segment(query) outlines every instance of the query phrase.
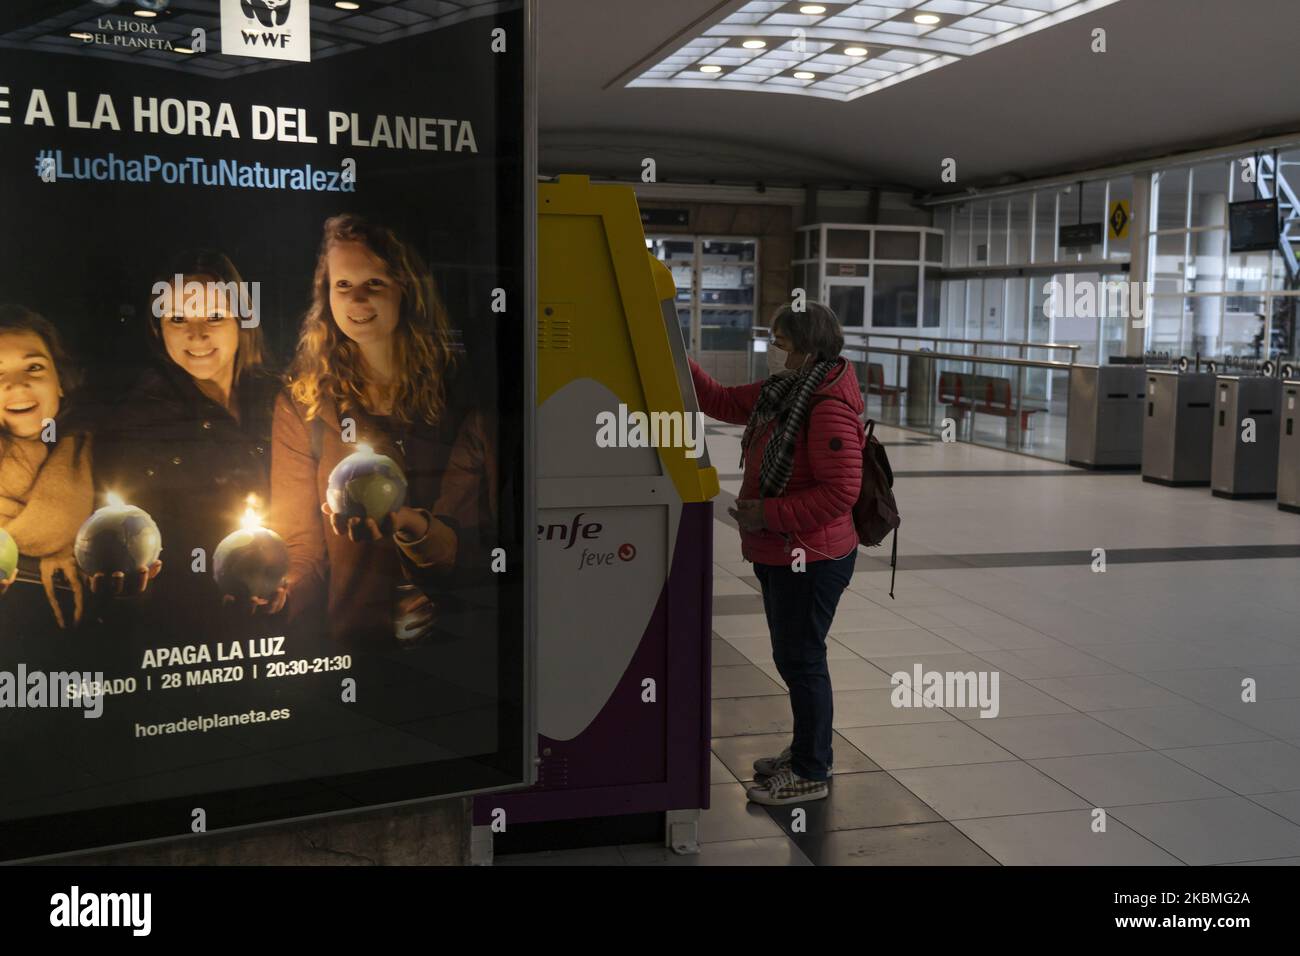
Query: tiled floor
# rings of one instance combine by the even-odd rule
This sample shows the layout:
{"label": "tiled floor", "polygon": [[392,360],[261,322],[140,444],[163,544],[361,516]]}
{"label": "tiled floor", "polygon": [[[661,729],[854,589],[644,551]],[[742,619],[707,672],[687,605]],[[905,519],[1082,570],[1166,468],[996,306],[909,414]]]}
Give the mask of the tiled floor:
{"label": "tiled floor", "polygon": [[[835,695],[835,772],[830,799],[808,805],[800,822],[790,810],[747,805],[743,791],[755,757],[778,752],[788,741],[792,717],[772,655],[752,567],[741,558],[737,533],[726,512],[740,480],[725,476],[715,535],[712,801],[701,822],[702,853],[691,858],[643,845],[512,858],[508,862],[695,865],[1300,864],[1300,518],[1277,511],[1273,503],[1214,499],[1206,489],[1173,489],[1144,483],[1134,474],[1063,473],[1060,465],[980,447],[920,440],[916,433],[880,428],[895,470],[903,520],[896,600],[890,600],[882,555],[863,551],[831,632],[829,655]],[[890,703],[890,674],[920,663],[924,670],[999,672],[998,716],[983,719],[975,708],[896,708]],[[721,472],[735,472],[741,428],[712,425],[708,451]],[[1106,572],[1093,571],[1094,548],[1106,551]]]}

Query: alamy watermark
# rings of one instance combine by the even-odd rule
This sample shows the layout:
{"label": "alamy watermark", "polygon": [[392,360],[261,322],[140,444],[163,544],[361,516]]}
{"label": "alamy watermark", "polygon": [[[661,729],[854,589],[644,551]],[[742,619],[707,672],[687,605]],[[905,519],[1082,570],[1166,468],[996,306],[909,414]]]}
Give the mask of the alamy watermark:
{"label": "alamy watermark", "polygon": [[1000,710],[999,696],[1000,672],[923,671],[921,663],[916,662],[911,673],[900,670],[891,674],[891,704],[897,708],[921,707],[926,708],[979,708],[981,718],[996,718]]}
{"label": "alamy watermark", "polygon": [[28,670],[25,664],[19,663],[14,671],[0,670],[0,708],[35,709],[84,708],[83,718],[96,719],[103,714],[103,699],[107,686],[102,672],[46,672],[39,670]]}
{"label": "alamy watermark", "polygon": [[161,320],[173,314],[201,317],[233,312],[243,328],[254,328],[260,323],[260,282],[211,281],[185,280],[184,275],[176,274],[171,281],[157,281],[152,288],[154,298],[152,308],[154,317]]}
{"label": "alamy watermark", "polygon": [[1045,314],[1060,318],[1077,318],[1094,319],[1102,316],[1129,318],[1135,328],[1144,328],[1146,323],[1148,284],[1142,281],[1099,280],[1077,280],[1073,274],[1067,274],[1062,281],[1055,279],[1043,287]]}
{"label": "alamy watermark", "polygon": [[595,421],[597,426],[596,443],[599,448],[646,448],[685,448],[686,458],[699,458],[704,449],[704,433],[703,414],[699,412],[670,411],[666,412],[629,412],[626,404],[619,404],[617,412],[603,411],[597,413]]}

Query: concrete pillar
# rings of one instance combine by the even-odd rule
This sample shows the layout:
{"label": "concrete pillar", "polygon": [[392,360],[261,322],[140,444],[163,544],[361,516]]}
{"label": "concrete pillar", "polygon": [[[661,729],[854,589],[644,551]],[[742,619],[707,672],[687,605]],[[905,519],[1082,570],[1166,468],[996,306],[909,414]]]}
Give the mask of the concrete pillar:
{"label": "concrete pillar", "polygon": [[471,823],[471,800],[455,799],[258,828],[235,833],[195,836],[163,844],[92,853],[61,859],[57,862],[80,865],[430,865],[449,866],[468,865]]}

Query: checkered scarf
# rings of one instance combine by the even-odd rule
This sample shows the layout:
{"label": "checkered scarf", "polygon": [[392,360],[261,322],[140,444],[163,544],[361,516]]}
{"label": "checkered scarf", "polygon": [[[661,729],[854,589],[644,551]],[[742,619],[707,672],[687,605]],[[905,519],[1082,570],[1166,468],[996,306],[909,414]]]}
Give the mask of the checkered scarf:
{"label": "checkered scarf", "polygon": [[812,396],[836,364],[834,360],[817,362],[796,370],[786,370],[773,374],[763,384],[742,438],[742,466],[751,442],[765,429],[769,422],[776,421],[774,433],[764,448],[760,469],[760,493],[762,497],[775,497],[782,494],[793,470],[794,450],[801,431],[805,425]]}

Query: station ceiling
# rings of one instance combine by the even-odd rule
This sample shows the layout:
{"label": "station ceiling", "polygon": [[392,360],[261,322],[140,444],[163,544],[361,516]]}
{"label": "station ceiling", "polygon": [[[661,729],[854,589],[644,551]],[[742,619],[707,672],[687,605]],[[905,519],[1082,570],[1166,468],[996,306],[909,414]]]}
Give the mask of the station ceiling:
{"label": "station ceiling", "polygon": [[[1005,183],[1300,130],[1300,5],[1292,0],[1123,0],[849,101],[799,95],[716,88],[636,88],[627,84],[746,5],[744,0],[543,0],[539,7],[539,156],[543,173],[582,172],[622,179],[639,179],[644,158],[654,158],[659,181],[890,186],[937,194]],[[956,184],[941,181],[942,162],[956,160]],[[1105,29],[1106,52],[1093,53],[1093,30]],[[897,0],[900,8],[918,5],[923,0]]]}

